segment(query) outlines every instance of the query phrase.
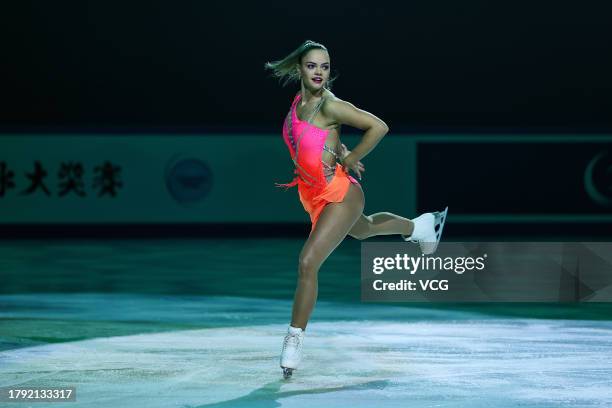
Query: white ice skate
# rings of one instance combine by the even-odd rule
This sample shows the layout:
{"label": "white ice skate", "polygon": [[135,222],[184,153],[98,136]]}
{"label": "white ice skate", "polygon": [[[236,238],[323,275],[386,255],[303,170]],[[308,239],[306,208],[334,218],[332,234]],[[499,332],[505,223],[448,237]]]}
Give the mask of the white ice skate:
{"label": "white ice skate", "polygon": [[[441,212],[425,213],[414,219],[415,225],[415,230],[411,236],[402,235],[402,238],[407,241],[418,243],[423,254],[428,255],[433,254],[436,250],[441,238],[448,211],[448,207],[446,207],[444,211]],[[417,229],[417,223],[419,224]]]}
{"label": "white ice skate", "polygon": [[298,366],[301,361],[303,352],[302,353],[302,348],[304,336],[304,331],[300,328],[289,327],[288,331],[284,339],[280,360],[280,365],[283,370],[283,377],[286,379],[291,377],[293,370],[297,369]]}

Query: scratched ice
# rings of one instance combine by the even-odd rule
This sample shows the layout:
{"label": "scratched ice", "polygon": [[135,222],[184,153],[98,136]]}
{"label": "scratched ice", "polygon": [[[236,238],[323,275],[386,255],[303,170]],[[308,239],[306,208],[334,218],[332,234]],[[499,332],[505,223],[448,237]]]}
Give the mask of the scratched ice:
{"label": "scratched ice", "polygon": [[[63,301],[80,307],[78,317],[86,320],[95,315],[99,321],[151,319],[153,314],[162,321],[172,314],[179,320],[204,316],[213,327],[93,338],[79,341],[29,346],[0,352],[0,385],[26,387],[77,386],[77,400],[70,407],[314,407],[612,407],[612,326],[611,322],[493,318],[474,313],[408,309],[390,305],[346,305],[324,302],[317,303],[317,319],[308,324],[303,364],[289,381],[282,379],[278,358],[286,325],[266,321],[270,319],[285,320],[290,303],[276,300],[236,298],[113,297],[115,308],[105,312],[94,307],[105,299],[101,294],[99,298],[76,296]],[[22,296],[2,296],[2,303],[35,301]],[[43,295],[33,295],[39,303],[46,300]],[[61,301],[58,297],[46,299],[50,304]],[[69,313],[58,308],[54,317]],[[16,311],[12,319],[28,311]],[[234,319],[234,324],[216,324]],[[37,407],[59,405],[36,403]]]}

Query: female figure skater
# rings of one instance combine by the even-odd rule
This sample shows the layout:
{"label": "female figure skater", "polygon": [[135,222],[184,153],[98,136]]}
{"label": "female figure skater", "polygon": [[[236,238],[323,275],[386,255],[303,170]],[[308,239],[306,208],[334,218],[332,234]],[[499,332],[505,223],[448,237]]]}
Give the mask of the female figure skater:
{"label": "female figure skater", "polygon": [[[363,212],[365,200],[360,183],[348,173],[350,169],[360,178],[365,169],[360,160],[373,150],[388,131],[388,127],[381,119],[337,97],[331,92],[330,57],[326,47],[321,44],[308,40],[282,60],[266,63],[265,67],[273,70],[274,76],[285,79],[283,85],[292,80],[300,81],[300,91],[296,94],[283,126],[283,137],[294,163],[296,176],[291,183],[276,185],[288,188],[297,185],[299,198],[305,210],[309,213],[312,225],[310,233],[299,256],[298,281],[294,299],[291,322],[283,342],[280,363],[285,378],[290,377],[293,370],[297,368],[302,358],[302,345],[307,322],[315,304],[318,291],[318,271],[323,263],[347,234],[359,240],[378,235],[400,234],[404,240],[419,243],[423,253],[430,254],[435,251],[440,240],[448,208],[441,212],[425,213],[411,220],[388,212],[381,212],[366,216]],[[339,140],[340,126],[344,124],[366,131],[360,143],[350,152]]]}

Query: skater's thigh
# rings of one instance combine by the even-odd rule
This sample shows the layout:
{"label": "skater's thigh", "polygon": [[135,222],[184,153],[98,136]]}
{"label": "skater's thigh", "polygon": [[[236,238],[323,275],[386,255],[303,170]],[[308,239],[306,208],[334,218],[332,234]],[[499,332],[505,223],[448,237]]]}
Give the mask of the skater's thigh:
{"label": "skater's thigh", "polygon": [[300,261],[308,261],[318,266],[325,260],[342,241],[346,236],[363,211],[365,199],[362,189],[358,185],[350,184],[349,189],[342,202],[334,203],[328,203],[321,213],[314,229],[305,244],[300,255]]}
{"label": "skater's thigh", "polygon": [[362,213],[352,227],[348,234],[354,238],[359,239],[370,231],[371,226],[372,222],[372,218]]}

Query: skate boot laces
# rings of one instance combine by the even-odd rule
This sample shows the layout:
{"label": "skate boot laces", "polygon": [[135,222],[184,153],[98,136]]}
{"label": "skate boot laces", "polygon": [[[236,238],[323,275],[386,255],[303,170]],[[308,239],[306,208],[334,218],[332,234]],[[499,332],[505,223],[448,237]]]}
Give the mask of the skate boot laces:
{"label": "skate boot laces", "polygon": [[300,346],[302,341],[301,336],[298,334],[287,334],[285,337],[283,345],[285,348],[289,345],[295,346],[296,348]]}

